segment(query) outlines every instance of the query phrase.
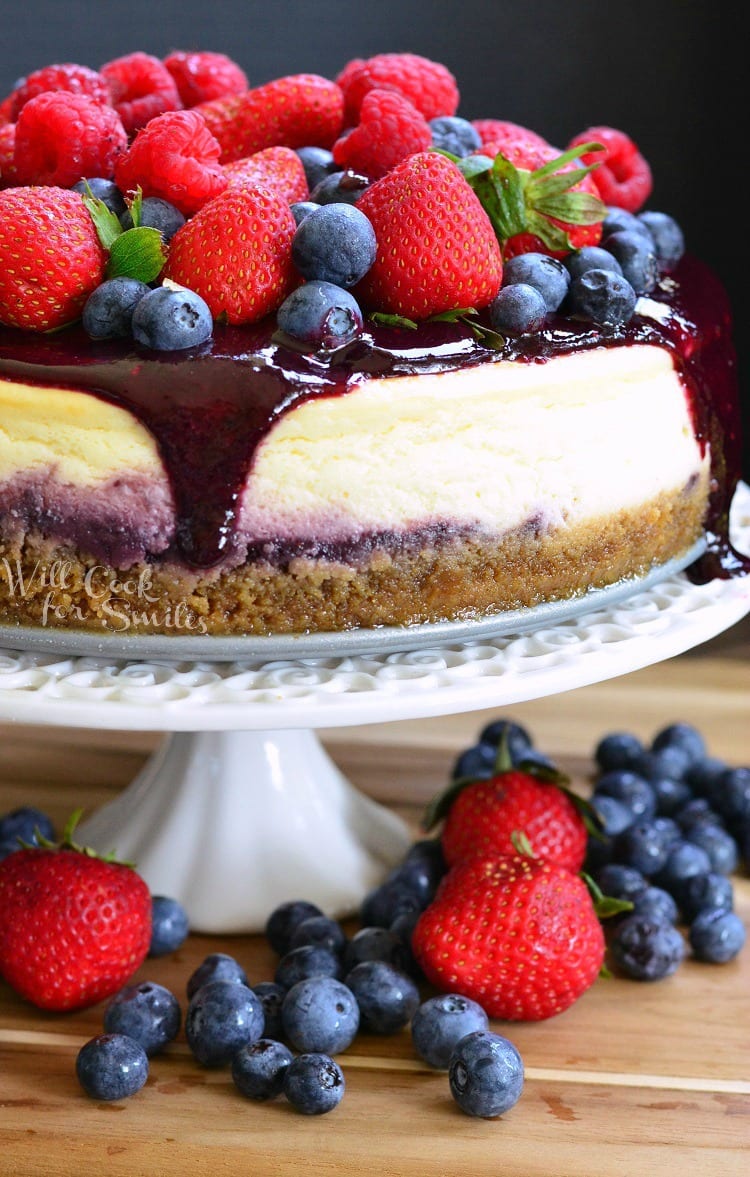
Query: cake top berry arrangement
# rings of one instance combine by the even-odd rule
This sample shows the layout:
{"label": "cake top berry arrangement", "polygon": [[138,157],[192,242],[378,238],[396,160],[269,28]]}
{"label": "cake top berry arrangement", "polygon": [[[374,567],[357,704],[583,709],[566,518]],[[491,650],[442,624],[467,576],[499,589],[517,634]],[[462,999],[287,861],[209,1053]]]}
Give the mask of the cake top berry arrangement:
{"label": "cake top berry arrangement", "polygon": [[680,227],[665,213],[639,211],[651,192],[650,167],[625,132],[594,126],[576,135],[562,153],[533,131],[497,118],[458,118],[459,90],[447,67],[413,54],[389,53],[347,63],[334,81],[312,74],[283,77],[252,88],[242,68],[223,54],[174,52],[163,60],[138,51],[93,69],[75,64],[47,65],[22,80],[0,106],[0,324],[33,332],[50,332],[79,320],[93,339],[133,336],[144,347],[171,351],[204,344],[217,324],[246,325],[275,314],[279,330],[307,350],[335,349],[360,335],[368,319],[406,328],[445,316],[470,322],[485,341],[538,332],[556,311],[611,327],[631,320],[637,299],[678,263],[684,248]]}

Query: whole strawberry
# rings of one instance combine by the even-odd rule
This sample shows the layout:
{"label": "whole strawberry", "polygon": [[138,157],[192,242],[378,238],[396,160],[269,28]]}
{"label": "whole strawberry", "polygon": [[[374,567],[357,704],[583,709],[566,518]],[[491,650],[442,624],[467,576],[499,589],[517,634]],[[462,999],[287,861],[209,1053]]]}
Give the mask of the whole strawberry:
{"label": "whole strawberry", "polygon": [[586,853],[588,834],[581,803],[561,785],[564,778],[556,775],[554,780],[545,780],[517,768],[505,767],[488,779],[458,782],[449,787],[433,806],[431,824],[444,812],[445,818],[441,834],[441,844],[446,862],[451,866],[470,857],[490,855],[511,855],[515,853],[518,835],[524,836],[534,856],[576,872],[581,869]]}
{"label": "whole strawberry", "polygon": [[79,318],[88,296],[104,279],[106,254],[100,243],[92,220],[79,193],[54,186],[10,188],[0,193],[0,324],[41,333],[68,324]]}
{"label": "whole strawberry", "polygon": [[288,147],[269,147],[245,159],[224,165],[223,170],[230,188],[259,185],[274,191],[290,203],[304,201],[309,198],[309,188],[303,164],[298,153]]}
{"label": "whole strawberry", "polygon": [[192,290],[206,301],[215,319],[222,318],[230,324],[252,323],[277,309],[299,280],[293,265],[291,250],[296,224],[287,200],[269,189],[243,186],[228,189],[205,205],[172,238],[164,277]]}
{"label": "whole strawberry", "polygon": [[413,952],[428,981],[444,991],[457,992],[479,1003],[489,1016],[509,1020],[538,1021],[559,1013],[571,1006],[595,981],[604,962],[605,943],[602,927],[587,886],[580,877],[558,866],[528,856],[473,857],[452,868],[441,882],[435,898],[418,919],[412,938]]}
{"label": "whole strawberry", "polygon": [[78,813],[70,821],[59,846],[45,845],[18,850],[0,862],[0,972],[17,992],[42,1009],[64,1011],[84,1008],[115,994],[133,974],[147,956],[151,934],[151,897],[147,885],[132,867],[93,856],[70,841]]}
{"label": "whole strawberry", "polygon": [[377,310],[419,320],[435,314],[467,307],[483,308],[496,296],[502,277],[502,263],[499,245],[488,216],[456,165],[441,154],[423,151],[409,157],[366,190],[356,206],[369,218],[376,232],[378,247],[376,260],[357,290],[365,302]]}

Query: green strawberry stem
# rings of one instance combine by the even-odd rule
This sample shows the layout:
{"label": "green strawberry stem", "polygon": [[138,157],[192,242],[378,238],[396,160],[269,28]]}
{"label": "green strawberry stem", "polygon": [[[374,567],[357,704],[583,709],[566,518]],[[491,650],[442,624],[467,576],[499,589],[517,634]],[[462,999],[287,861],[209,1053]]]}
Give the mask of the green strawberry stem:
{"label": "green strawberry stem", "polygon": [[29,849],[40,848],[54,850],[71,850],[82,854],[89,858],[98,859],[106,863],[128,867],[134,870],[135,864],[131,862],[117,859],[115,850],[105,854],[100,854],[92,848],[80,845],[74,841],[74,834],[78,824],[84,812],[83,808],[78,808],[70,814],[63,830],[62,836],[59,842],[55,842],[48,839],[36,829],[37,847],[22,842],[23,847]]}
{"label": "green strawberry stem", "polygon": [[633,903],[628,900],[619,899],[611,896],[605,896],[601,889],[591,876],[582,871],[580,876],[585,883],[591,895],[596,913],[601,920],[633,909]]}

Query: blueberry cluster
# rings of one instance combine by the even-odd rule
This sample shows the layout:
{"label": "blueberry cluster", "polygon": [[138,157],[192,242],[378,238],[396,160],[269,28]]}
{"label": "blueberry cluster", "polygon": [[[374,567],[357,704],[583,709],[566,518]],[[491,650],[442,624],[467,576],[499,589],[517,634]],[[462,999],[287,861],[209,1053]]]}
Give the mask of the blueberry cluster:
{"label": "blueberry cluster", "polygon": [[53,842],[55,838],[55,827],[48,815],[34,807],[25,806],[13,810],[0,817],[0,861],[24,845],[38,845],[40,838]]}
{"label": "blueberry cluster", "polygon": [[[730,875],[750,859],[750,768],[732,767],[708,754],[701,733],[686,723],[674,723],[658,732],[648,747],[630,732],[609,733],[596,747],[597,774],[591,801],[602,827],[604,838],[590,838],[587,866],[603,893],[632,902],[632,911],[614,921],[609,937],[609,950],[615,965],[627,975],[642,980],[655,980],[674,973],[689,949],[697,960],[720,963],[734,959],[747,937],[743,922],[733,910],[733,890]],[[685,925],[686,939],[679,926]]]}
{"label": "blueberry cluster", "polygon": [[[82,314],[82,325],[89,337],[98,340],[133,337],[142,346],[158,350],[179,350],[200,345],[211,337],[213,330],[212,315],[205,301],[193,291],[169,285],[155,287],[131,277],[118,276],[105,280],[87,299]],[[154,196],[141,200],[139,226],[157,229],[165,245],[185,222],[183,214],[169,202]],[[75,190],[100,200],[117,219],[124,231],[134,228],[133,218],[122,193],[112,181],[93,176],[73,186]]]}
{"label": "blueberry cluster", "polygon": [[548,315],[554,313],[583,319],[604,326],[614,327],[627,323],[635,312],[638,297],[654,290],[661,276],[674,268],[684,252],[684,238],[678,223],[666,213],[646,211],[637,215],[612,207],[603,223],[601,245],[581,247],[562,260],[531,251],[511,258],[505,263],[502,287],[489,309],[492,326],[501,333],[519,335],[538,332],[544,327]]}
{"label": "blueberry cluster", "polygon": [[512,721],[502,719],[490,722],[482,728],[476,742],[461,752],[455,761],[452,770],[452,779],[457,780],[462,778],[477,779],[489,779],[494,773],[501,740],[505,744],[511,763],[515,766],[523,763],[548,768],[555,767],[549,757],[533,746],[533,740],[528,730],[521,725]]}

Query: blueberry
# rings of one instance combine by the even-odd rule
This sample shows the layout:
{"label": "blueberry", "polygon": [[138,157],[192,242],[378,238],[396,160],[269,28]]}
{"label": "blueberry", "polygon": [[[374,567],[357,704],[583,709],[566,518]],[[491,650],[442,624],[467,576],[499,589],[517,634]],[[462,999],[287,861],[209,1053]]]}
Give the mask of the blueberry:
{"label": "blueberry", "polygon": [[692,795],[689,785],[683,780],[678,780],[668,777],[660,777],[650,782],[656,798],[657,812],[661,815],[672,817],[691,799]]}
{"label": "blueberry", "polygon": [[437,995],[423,1002],[414,1013],[410,1027],[412,1040],[417,1055],[430,1066],[441,1069],[447,1069],[453,1052],[459,1041],[467,1035],[476,1031],[486,1031],[489,1027],[488,1015],[479,1004],[460,994],[449,993]]}
{"label": "blueberry", "polygon": [[278,962],[273,980],[287,990],[300,981],[312,977],[322,975],[336,977],[341,976],[341,965],[338,955],[324,947],[316,945],[304,945],[288,951]]}
{"label": "blueberry", "polygon": [[359,1027],[360,1013],[357,1001],[351,990],[339,980],[328,976],[318,976],[298,982],[285,995],[281,1013],[285,1039],[299,1052],[320,1052],[333,1055],[346,1050],[353,1040]]}
{"label": "blueberry", "polygon": [[516,1104],[522,1093],[524,1081],[524,1069],[522,1060],[515,1046],[506,1038],[488,1031],[471,1032],[458,1042],[449,1062],[449,1083],[452,1096],[462,1111],[470,1115],[485,1118],[492,1118],[503,1114]]}
{"label": "blueberry", "polygon": [[323,206],[311,201],[300,201],[290,204],[290,210],[295,220],[296,225],[299,226],[304,218],[311,213]]}
{"label": "blueberry", "polygon": [[311,192],[321,181],[338,169],[330,150],[314,146],[305,146],[297,149],[297,153],[302,163],[309,188]]}
{"label": "blueberry", "polygon": [[711,864],[708,854],[702,848],[687,841],[679,840],[670,847],[665,864],[654,876],[654,882],[670,892],[681,903],[682,890],[687,879],[694,875],[710,873]]}
{"label": "blueberry", "polygon": [[259,999],[263,1008],[264,1016],[264,1035],[268,1038],[276,1039],[283,1037],[283,1028],[281,1018],[281,1008],[287,991],[284,987],[273,981],[262,981],[253,986],[253,991]]}
{"label": "blueberry", "polygon": [[438,873],[433,865],[417,858],[407,858],[395,867],[386,877],[383,883],[402,888],[418,898],[422,906],[426,906],[432,899],[443,872]]}
{"label": "blueberry", "polygon": [[633,764],[633,771],[648,781],[652,781],[666,777],[676,780],[683,780],[690,763],[689,754],[677,745],[663,747],[657,751],[645,750]]}
{"label": "blueberry", "polygon": [[690,764],[686,771],[684,779],[696,797],[713,797],[716,785],[719,779],[729,766],[722,760],[714,757],[705,757]]}
{"label": "blueberry", "polygon": [[155,958],[175,951],[183,944],[189,933],[189,921],[187,913],[181,904],[175,899],[164,896],[152,896],[152,930],[149,955]]}
{"label": "blueberry", "polygon": [[666,890],[653,886],[649,886],[632,897],[633,908],[631,914],[643,917],[650,921],[660,923],[677,923],[679,918],[679,910],[674,899]]}
{"label": "blueberry", "polygon": [[346,946],[347,938],[343,928],[339,922],[325,915],[315,915],[309,917],[298,924],[291,935],[290,944],[290,950],[304,945],[316,945],[324,947],[336,954],[341,954]]}
{"label": "blueberry", "polygon": [[440,838],[436,837],[427,837],[419,840],[411,845],[404,859],[401,877],[411,877],[414,869],[419,869],[424,872],[430,881],[432,886],[436,886],[445,874],[447,868]]}
{"label": "blueberry", "polygon": [[185,1034],[191,1051],[198,1062],[206,1066],[217,1066],[229,1062],[235,1052],[243,1046],[260,1038],[264,1031],[264,1017],[262,1004],[254,992],[245,985],[229,981],[212,981],[200,988],[189,1003],[185,1021]]}
{"label": "blueberry", "polygon": [[689,941],[694,954],[699,960],[715,963],[725,963],[737,956],[746,941],[746,932],[743,922],[734,912],[723,909],[709,909],[701,912],[692,922],[689,929]]}
{"label": "blueberry", "polygon": [[233,1082],[242,1095],[256,1101],[265,1101],[276,1098],[283,1090],[286,1069],[293,1060],[293,1054],[284,1043],[265,1037],[242,1047],[232,1056],[231,1071]]}
{"label": "blueberry", "polygon": [[133,314],[136,307],[150,289],[146,284],[133,278],[117,277],[104,282],[93,291],[85,303],[82,314],[82,325],[87,334],[93,339],[123,338],[131,335]]}
{"label": "blueberry", "polygon": [[651,236],[655,247],[657,259],[661,270],[667,272],[675,268],[685,252],[685,242],[682,230],[676,220],[667,214],[656,211],[644,211],[638,215],[638,220],[647,229]]}
{"label": "blueberry", "polygon": [[334,1109],[340,1103],[345,1091],[345,1077],[340,1067],[334,1060],[324,1053],[312,1052],[298,1055],[285,1070],[283,1091],[290,1104],[299,1112],[310,1115],[324,1114]]}
{"label": "blueberry", "polygon": [[264,929],[266,937],[274,951],[280,956],[289,951],[291,936],[296,926],[305,919],[311,916],[324,914],[318,906],[306,900],[289,900],[280,904],[272,911],[267,920]]}
{"label": "blueberry", "polygon": [[629,283],[636,295],[645,294],[654,289],[659,275],[658,264],[655,249],[650,235],[632,231],[619,231],[606,238],[606,247],[615,257],[620,264],[624,279]]}
{"label": "blueberry", "polygon": [[705,739],[694,726],[684,722],[679,722],[670,725],[660,730],[653,739],[651,747],[653,751],[658,752],[666,748],[675,747],[680,748],[686,755],[689,764],[704,759],[706,755]]}
{"label": "blueberry", "polygon": [[650,240],[650,235],[645,225],[640,221],[636,215],[616,206],[608,208],[606,216],[602,224],[602,244],[606,246],[607,238],[618,232],[625,231],[639,233]]}
{"label": "blueberry", "polygon": [[481,748],[487,747],[492,750],[493,760],[502,741],[505,741],[512,763],[516,764],[526,756],[532,748],[533,741],[527,729],[516,722],[503,719],[492,721],[481,730],[478,743]]}
{"label": "blueberry", "polygon": [[675,835],[670,833],[656,818],[638,820],[630,825],[618,838],[615,850],[616,861],[635,869],[645,876],[650,876],[661,870],[666,864],[670,847],[675,839]]}
{"label": "blueberry", "polygon": [[629,976],[637,980],[652,981],[661,979],[674,973],[684,958],[685,948],[683,937],[673,924],[631,914],[614,928],[609,944],[611,955],[618,967]]}
{"label": "blueberry", "polygon": [[162,985],[147,981],[125,987],[109,1001],[105,1009],[103,1023],[105,1032],[122,1034],[139,1042],[148,1056],[155,1054],[176,1037],[181,1023],[181,1010],[177,999],[173,993]]}
{"label": "blueberry", "polygon": [[503,272],[503,288],[520,283],[534,287],[542,294],[548,312],[554,312],[559,308],[568,291],[570,280],[569,274],[562,262],[545,254],[533,252],[528,252],[509,259],[505,265]]}
{"label": "blueberry", "polygon": [[306,216],[296,230],[292,243],[292,259],[299,272],[308,280],[315,280],[346,288],[354,286],[367,272],[375,260],[377,249],[376,237],[371,221],[358,209],[349,203],[328,203]]}
{"label": "blueberry", "polygon": [[577,315],[601,325],[614,326],[629,322],[635,310],[636,294],[627,278],[608,269],[590,269],[572,280],[568,300],[566,305],[570,315]]}
{"label": "blueberry", "polygon": [[353,993],[359,1006],[362,1028],[381,1035],[393,1033],[405,1026],[411,1019],[420,1003],[419,992],[413,980],[383,961],[372,960],[361,962],[346,974],[345,983]]}
{"label": "blueberry", "polygon": [[592,808],[599,819],[603,833],[611,838],[622,834],[634,821],[634,815],[627,805],[617,799],[606,794],[596,794],[591,801]]}
{"label": "blueberry", "polygon": [[432,132],[432,147],[448,152],[460,158],[467,157],[482,147],[481,137],[475,127],[468,121],[462,118],[453,116],[438,116],[428,121]]}
{"label": "blueberry", "polygon": [[278,327],[292,337],[324,349],[331,349],[347,343],[354,339],[363,329],[363,318],[361,309],[349,291],[325,281],[308,281],[293,291],[277,310]]}
{"label": "blueberry", "polygon": [[628,770],[615,769],[602,774],[597,781],[592,798],[594,802],[598,796],[605,795],[613,797],[627,806],[636,818],[654,816],[656,808],[656,799],[653,790],[644,778]]}
{"label": "blueberry", "polygon": [[714,802],[721,816],[729,822],[745,821],[750,818],[750,767],[727,768],[721,775],[716,783],[714,795]]}
{"label": "blueberry", "polygon": [[369,178],[349,170],[334,172],[322,178],[310,191],[310,200],[319,204],[340,203],[355,204],[370,184]]}
{"label": "blueberry", "polygon": [[55,830],[52,820],[47,814],[35,807],[25,806],[14,809],[0,817],[0,842],[13,844],[13,848],[17,850],[19,842],[23,842],[29,845],[38,845],[38,834],[48,841],[55,841]]}
{"label": "blueberry", "polygon": [[148,1078],[149,1064],[145,1050],[139,1043],[123,1034],[101,1034],[87,1042],[78,1053],[76,1061],[76,1071],[80,1084],[88,1095],[98,1100],[109,1101],[120,1100],[131,1096],[141,1089]]}
{"label": "blueberry", "polygon": [[406,880],[397,878],[388,878],[369,892],[364,898],[360,907],[360,921],[365,926],[378,926],[389,928],[398,916],[412,912],[421,912],[426,905],[424,899]]}
{"label": "blueberry", "polygon": [[[155,197],[147,197],[142,200],[141,206],[140,225],[156,229],[161,235],[164,242],[168,243],[174,235],[185,223],[186,218],[175,206],[165,200]],[[119,218],[124,230],[133,228],[133,219],[129,209]]]}
{"label": "blueberry", "polygon": [[555,765],[552,759],[547,755],[536,749],[531,748],[520,758],[519,763],[525,769],[533,770],[534,768],[545,769],[555,769]]}
{"label": "blueberry", "polygon": [[722,825],[723,821],[717,811],[713,809],[709,800],[701,796],[691,798],[676,812],[675,818],[679,826],[685,833],[700,825]]}
{"label": "blueberry", "polygon": [[707,852],[710,861],[712,871],[726,875],[733,873],[738,868],[740,855],[736,840],[727,830],[720,826],[707,824],[698,824],[685,834],[686,840],[700,847]]}
{"label": "blueberry", "polygon": [[219,980],[243,984],[247,985],[247,977],[244,969],[234,957],[223,953],[213,953],[206,956],[189,977],[187,984],[187,996],[189,1001],[201,987],[210,982]]}
{"label": "blueberry", "polygon": [[404,972],[411,972],[412,959],[407,945],[396,930],[379,926],[362,927],[355,933],[347,944],[343,959],[344,972],[348,972],[358,964],[366,960],[381,960]]}
{"label": "blueberry", "polygon": [[614,256],[605,249],[595,246],[586,246],[571,253],[565,258],[564,263],[572,280],[592,269],[601,270],[609,270],[621,276],[622,272],[621,266]]}
{"label": "blueberry", "polygon": [[113,214],[119,219],[127,208],[125,200],[121,191],[113,181],[99,177],[92,177],[77,182],[72,186],[72,190],[88,195],[89,194],[95,198],[102,201]]}
{"label": "blueberry", "polygon": [[454,762],[451,774],[452,779],[466,778],[475,779],[487,779],[493,775],[497,749],[489,745],[480,743],[468,748],[461,752]]}
{"label": "blueberry", "polygon": [[641,872],[632,867],[617,863],[610,863],[601,868],[596,874],[595,881],[605,896],[628,901],[632,900],[647,887],[647,881]]}
{"label": "blueberry", "polygon": [[692,923],[703,910],[732,910],[734,905],[734,897],[732,883],[725,875],[711,871],[704,874],[697,874],[687,879],[681,889],[680,906],[686,922]]}
{"label": "blueberry", "polygon": [[135,340],[143,346],[157,350],[182,350],[202,344],[212,336],[213,322],[210,309],[201,296],[188,289],[163,286],[151,290],[138,301],[132,316],[132,332]]}
{"label": "blueberry", "polygon": [[599,769],[603,772],[620,769],[630,769],[633,763],[643,750],[643,745],[639,738],[630,732],[612,732],[601,739],[595,748],[595,759]]}
{"label": "blueberry", "polygon": [[492,328],[499,332],[514,335],[532,334],[539,332],[544,325],[547,315],[547,305],[543,294],[534,287],[522,282],[502,287],[488,309]]}

